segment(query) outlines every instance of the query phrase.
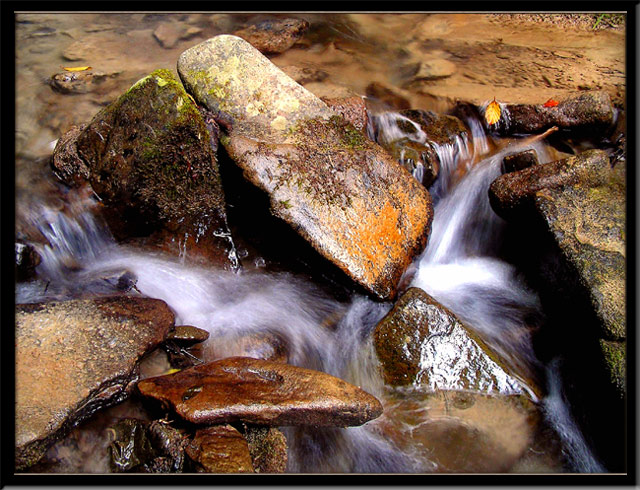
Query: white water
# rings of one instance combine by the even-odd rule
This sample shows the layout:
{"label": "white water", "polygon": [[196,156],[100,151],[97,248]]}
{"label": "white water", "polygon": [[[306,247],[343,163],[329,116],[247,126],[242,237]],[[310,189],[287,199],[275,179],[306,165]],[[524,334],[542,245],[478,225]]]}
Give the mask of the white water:
{"label": "white water", "polygon": [[[212,334],[204,349],[204,361],[246,353],[243,339],[252,334],[265,333],[284,340],[291,364],[325,371],[357,385],[384,401],[388,395],[380,377],[371,337],[372,330],[392,306],[355,295],[349,304],[340,303],[322,293],[307,279],[286,274],[271,274],[260,271],[239,273],[189,266],[182,259],[146,253],[116,245],[83,204],[74,216],[68,216],[45,209],[37,213],[35,219],[51,246],[38,247],[43,260],[38,269],[40,280],[19,287],[16,292],[16,303],[68,298],[109,292],[108,287],[95,279],[106,271],[127,269],[137,278],[137,289],[141,295],[164,300],[176,313],[176,324],[191,324],[207,330]],[[429,246],[417,263],[417,271],[412,284],[425,290],[480,333],[514,365],[533,365],[537,363],[527,330],[522,327],[531,313],[540,313],[537,297],[520,282],[513,267],[496,256],[504,224],[489,207],[487,193],[489,183],[499,175],[500,160],[512,147],[476,164],[460,182],[449,187],[436,206]],[[288,472],[428,472],[437,470],[437,464],[414,448],[400,448],[383,432],[384,416],[361,427],[320,430],[305,428],[286,429],[290,449]],[[562,438],[572,469],[579,471],[599,471],[589,450],[557,390],[557,375],[550,371],[551,393],[543,402],[547,416]],[[539,157],[544,158],[544,146],[536,144]],[[444,167],[450,177],[455,167]]]}

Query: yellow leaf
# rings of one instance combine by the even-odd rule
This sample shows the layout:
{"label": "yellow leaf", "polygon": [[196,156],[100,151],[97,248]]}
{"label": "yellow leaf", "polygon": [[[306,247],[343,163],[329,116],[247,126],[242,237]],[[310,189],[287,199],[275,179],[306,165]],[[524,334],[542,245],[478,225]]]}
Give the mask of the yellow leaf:
{"label": "yellow leaf", "polygon": [[180,369],[172,368],[168,370],[165,374],[166,375],[175,373],[180,371]]}
{"label": "yellow leaf", "polygon": [[90,70],[93,68],[90,66],[84,66],[80,67],[61,67],[66,71],[74,72]]}
{"label": "yellow leaf", "polygon": [[485,111],[485,118],[486,122],[490,125],[494,125],[500,120],[501,114],[501,110],[500,105],[496,102],[495,98],[487,107]]}

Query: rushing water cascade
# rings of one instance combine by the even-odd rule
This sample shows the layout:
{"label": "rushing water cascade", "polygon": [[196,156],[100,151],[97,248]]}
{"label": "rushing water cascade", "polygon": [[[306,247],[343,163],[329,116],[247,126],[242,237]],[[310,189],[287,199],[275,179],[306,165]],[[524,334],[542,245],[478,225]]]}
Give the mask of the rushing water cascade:
{"label": "rushing water cascade", "polygon": [[[399,392],[384,387],[372,341],[372,330],[392,306],[355,295],[348,305],[329,298],[306,279],[285,273],[271,274],[259,271],[237,273],[187,265],[183,259],[145,253],[117,244],[90,212],[90,198],[72,204],[67,214],[45,208],[34,212],[33,222],[49,243],[38,248],[43,260],[38,269],[39,280],[20,286],[15,293],[17,303],[106,294],[118,289],[108,278],[113,271],[125,272],[135,278],[137,292],[145,296],[162,299],[176,312],[176,324],[192,324],[210,331],[212,340],[203,349],[204,362],[233,355],[251,355],[243,341],[248,335],[265,334],[274,336],[285,344],[291,364],[325,371],[362,387],[383,401],[386,414],[360,428],[317,430],[310,428],[286,428],[289,448],[288,472],[419,472],[442,471],[445,467],[411,444],[398,446],[399,440],[386,437],[384,432],[389,423],[407,437],[419,428],[392,421],[393,412],[414,419],[417,414],[429,422],[429,410],[416,412],[398,400]],[[501,158],[514,147],[507,147],[495,155],[479,162],[437,203],[430,243],[418,262],[413,284],[423,289],[484,335],[513,365],[529,367],[537,363],[524,325],[539,312],[538,298],[518,281],[514,268],[497,256],[503,222],[489,208],[486,187],[499,175]],[[598,471],[597,463],[580,466],[588,449],[557,391],[555,375],[551,373],[551,395],[543,402],[550,420],[562,435],[570,463],[582,471]],[[491,388],[503,393],[513,392],[512,380]],[[425,396],[424,387],[399,396]],[[535,142],[536,151],[545,158],[545,147]],[[428,348],[422,364],[429,362]],[[431,386],[435,393],[444,386]],[[450,175],[456,168],[445,168]]]}

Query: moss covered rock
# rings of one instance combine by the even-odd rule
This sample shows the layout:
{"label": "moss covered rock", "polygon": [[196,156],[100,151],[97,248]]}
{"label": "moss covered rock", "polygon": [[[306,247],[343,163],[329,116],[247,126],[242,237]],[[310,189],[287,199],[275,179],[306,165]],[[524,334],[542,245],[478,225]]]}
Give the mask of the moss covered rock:
{"label": "moss covered rock", "polygon": [[610,340],[622,340],[626,338],[626,189],[625,178],[620,164],[617,171],[608,171],[609,177],[603,185],[592,187],[581,185],[545,189],[535,193],[535,205],[563,255],[575,275],[574,282],[586,291],[593,311],[601,324],[600,337]]}
{"label": "moss covered rock", "polygon": [[278,428],[268,427],[250,426],[245,432],[245,437],[247,441],[255,472],[260,473],[283,473],[286,471],[287,459],[287,444],[285,436]]}
{"label": "moss covered rock", "polygon": [[84,130],[75,130],[72,138],[62,138],[54,153],[53,165],[66,182],[87,178],[93,189],[108,209],[106,215],[116,237],[146,236],[156,232],[159,241],[179,243],[183,249],[194,249],[219,263],[226,263],[227,242],[214,236],[228,234],[224,195],[220,180],[215,151],[217,147],[216,135],[210,130],[196,105],[173,74],[167,70],[157,70],[140,80],[118,99],[98,113]]}
{"label": "moss covered rock", "polygon": [[609,373],[611,382],[615,387],[622,399],[626,393],[626,342],[607,341],[601,338],[599,341],[606,367]]}
{"label": "moss covered rock", "polygon": [[506,365],[478,336],[459,321],[455,315],[419,288],[411,288],[401,296],[392,309],[376,326],[374,334],[374,343],[386,383],[392,385],[404,385],[419,384],[434,390],[462,390],[490,394],[526,394],[529,388],[513,374],[509,370]]}
{"label": "moss covered rock", "polygon": [[322,101],[291,79],[248,43],[237,37],[222,34],[190,49],[180,56],[178,70],[185,85],[197,100],[224,119],[231,130],[221,140],[230,155],[243,170],[245,178],[269,194],[272,213],[289,224],[316,249],[369,291],[383,298],[394,297],[399,279],[412,260],[425,246],[432,218],[430,195],[387,153],[333,111]]}

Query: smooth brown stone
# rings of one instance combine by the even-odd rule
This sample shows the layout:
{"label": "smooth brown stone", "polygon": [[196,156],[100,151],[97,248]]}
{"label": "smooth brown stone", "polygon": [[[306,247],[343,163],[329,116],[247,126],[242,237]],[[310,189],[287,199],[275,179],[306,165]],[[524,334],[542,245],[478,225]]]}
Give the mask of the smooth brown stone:
{"label": "smooth brown stone", "polygon": [[280,363],[244,357],[230,357],[184,370],[174,374],[146,379],[138,383],[138,388],[142,395],[154,398],[168,404],[184,419],[197,424],[217,424],[238,421],[261,425],[276,426],[301,425],[328,426],[344,426],[360,425],[382,414],[382,406],[376,398],[357,387],[325,373]]}
{"label": "smooth brown stone", "polygon": [[212,473],[254,473],[252,462],[247,442],[239,432],[230,425],[221,425],[197,430],[194,438],[185,449],[188,456],[202,467],[201,472]]}

